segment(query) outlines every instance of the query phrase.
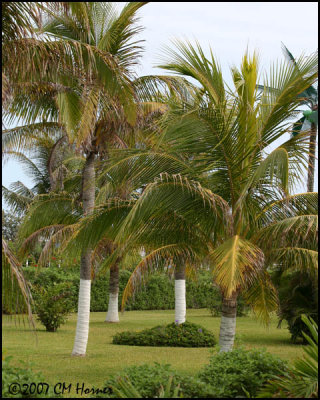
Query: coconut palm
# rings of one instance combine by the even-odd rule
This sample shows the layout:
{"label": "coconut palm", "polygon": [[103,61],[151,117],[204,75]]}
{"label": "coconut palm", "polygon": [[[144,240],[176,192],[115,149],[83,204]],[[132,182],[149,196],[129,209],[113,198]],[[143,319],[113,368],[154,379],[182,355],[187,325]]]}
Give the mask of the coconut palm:
{"label": "coconut palm", "polygon": [[[299,133],[305,121],[308,121],[311,125],[310,131],[311,131],[310,137],[309,150],[308,170],[307,177],[307,191],[312,192],[314,188],[315,160],[315,153],[317,137],[318,115],[318,91],[313,84],[299,95],[299,98],[302,104],[307,106],[308,110],[303,111],[303,117],[298,120],[294,125],[292,130],[292,134],[295,135]],[[290,51],[283,44],[283,50],[285,55],[289,61],[296,65],[296,61]]]}
{"label": "coconut palm", "polygon": [[[9,189],[2,187],[2,193],[5,200],[14,213],[20,216],[25,214],[29,205],[37,195],[46,193],[61,187],[63,176],[66,175],[67,169],[62,163],[63,158],[66,154],[66,136],[59,129],[55,132],[51,132],[49,137],[46,132],[40,132],[32,126],[15,128],[3,131],[2,137],[3,151],[3,157],[15,160],[22,165],[27,175],[33,180],[34,186],[30,189],[19,181],[12,183]],[[20,147],[15,142],[15,140],[28,137],[24,146],[24,152],[15,151],[15,147]]]}
{"label": "coconut palm", "polygon": [[[75,75],[63,65],[56,75],[54,82],[44,82],[41,86],[40,95],[31,96],[35,85],[25,84],[10,106],[10,114],[20,118],[29,115],[29,123],[40,117],[58,122],[62,124],[70,141],[85,155],[85,162],[82,173],[81,195],[84,215],[90,214],[94,208],[95,190],[95,160],[97,155],[103,157],[106,151],[108,142],[118,137],[113,130],[113,122],[121,116],[123,127],[134,124],[136,116],[136,108],[130,79],[133,67],[136,63],[141,49],[140,44],[131,40],[140,29],[135,25],[136,19],[135,14],[144,3],[128,3],[118,16],[112,3],[68,3],[68,12],[57,11],[48,13],[41,29],[42,34],[46,34],[54,42],[78,43],[99,56],[95,61],[95,69],[88,73],[84,68],[81,74]],[[92,250],[88,248],[81,257],[79,305],[76,337],[73,355],[84,355],[88,336],[90,301],[91,271],[90,259]]]}
{"label": "coconut palm", "polygon": [[[308,107],[308,109],[302,112],[303,116],[293,124],[292,130],[291,132],[293,136],[297,135],[301,130],[304,124],[306,123],[310,124],[310,128],[311,134],[310,133],[309,152],[308,164],[307,181],[307,191],[312,193],[314,186],[315,155],[317,137],[318,115],[318,90],[315,85],[311,85],[306,89],[297,95],[300,101],[299,105],[304,105]],[[292,54],[282,42],[283,52],[287,60],[293,64],[294,66],[298,68],[296,61]],[[267,89],[259,84],[258,88],[262,90]],[[274,90],[274,88],[267,88],[270,90]]]}
{"label": "coconut palm", "polygon": [[[190,104],[184,104],[180,111],[175,107],[161,139],[171,156],[179,154],[196,174],[198,182],[185,176],[165,174],[145,188],[141,196],[133,206],[118,234],[119,244],[125,240],[153,249],[137,267],[128,283],[124,298],[129,295],[139,274],[151,267],[158,258],[166,258],[171,265],[180,266],[187,263],[198,265],[205,260],[211,264],[214,280],[220,287],[223,297],[223,303],[220,333],[220,344],[222,352],[232,349],[235,331],[237,295],[242,292],[260,316],[267,320],[269,311],[275,309],[277,302],[275,290],[268,276],[267,267],[276,263],[287,269],[290,265],[313,272],[317,267],[317,234],[316,230],[317,212],[317,193],[290,195],[305,164],[309,133],[305,132],[288,140],[274,150],[268,152],[268,147],[278,138],[291,129],[287,120],[293,113],[299,103],[297,95],[310,86],[317,78],[316,57],[297,61],[299,68],[284,63],[273,68],[264,86],[277,87],[277,92],[266,91],[260,97],[256,88],[258,76],[257,57],[245,54],[240,70],[232,67],[232,73],[235,91],[226,90],[221,72],[213,56],[208,61],[199,45],[195,48],[191,45],[177,42],[179,52],[168,50],[172,60],[164,68],[196,79],[200,86],[197,98]],[[177,281],[185,281],[179,274]]]}

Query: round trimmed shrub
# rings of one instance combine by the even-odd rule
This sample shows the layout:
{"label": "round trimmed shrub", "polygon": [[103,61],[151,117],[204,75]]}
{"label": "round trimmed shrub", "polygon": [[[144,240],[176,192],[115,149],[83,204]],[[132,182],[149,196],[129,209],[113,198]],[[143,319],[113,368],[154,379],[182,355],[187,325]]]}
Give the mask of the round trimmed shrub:
{"label": "round trimmed shrub", "polygon": [[199,325],[190,322],[186,322],[180,325],[173,323],[162,326],[158,326],[138,332],[127,331],[116,334],[113,338],[113,343],[115,344],[141,346],[157,346],[180,347],[212,347],[216,344],[216,340],[214,336],[211,332]]}
{"label": "round trimmed shrub", "polygon": [[263,349],[256,349],[248,350],[243,348],[239,348],[228,352],[218,353],[211,357],[209,364],[205,366],[198,376],[200,380],[210,385],[217,395],[217,397],[225,398],[246,397],[255,397],[258,391],[272,376],[281,374],[287,370],[286,363],[279,358],[267,352]]}

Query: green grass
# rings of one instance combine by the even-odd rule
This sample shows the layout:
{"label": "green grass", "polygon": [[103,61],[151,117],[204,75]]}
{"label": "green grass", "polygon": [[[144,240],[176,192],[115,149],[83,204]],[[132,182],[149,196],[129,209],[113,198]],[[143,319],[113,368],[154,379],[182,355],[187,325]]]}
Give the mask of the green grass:
{"label": "green grass", "polygon": [[[103,384],[109,375],[119,372],[129,365],[158,362],[171,364],[178,371],[194,374],[204,365],[208,362],[211,350],[207,348],[185,348],[122,346],[112,344],[112,336],[117,332],[125,330],[140,330],[162,324],[171,323],[174,319],[174,311],[136,311],[126,312],[120,316],[121,322],[117,324],[109,324],[104,322],[106,312],[91,313],[89,339],[86,358],[71,357],[76,327],[76,314],[71,315],[67,323],[54,333],[46,332],[42,325],[37,324],[37,340],[28,325],[15,325],[12,319],[4,316],[3,321],[3,337],[2,344],[6,356],[13,355],[12,365],[19,364],[18,360],[28,361],[32,362],[34,371],[41,371],[47,382],[51,385],[61,382],[72,383],[72,389],[78,383],[84,382],[87,389],[93,386],[103,389]],[[277,318],[272,319],[271,326],[267,329],[253,317],[239,317],[237,321],[237,328],[236,345],[242,344],[248,348],[257,347],[263,347],[282,358],[290,361],[302,355],[302,345],[291,345],[289,332],[285,327],[277,329]],[[207,309],[191,310],[187,312],[188,321],[200,324],[213,332],[218,340],[220,318],[213,318]],[[67,397],[75,397],[76,393],[72,391]]]}

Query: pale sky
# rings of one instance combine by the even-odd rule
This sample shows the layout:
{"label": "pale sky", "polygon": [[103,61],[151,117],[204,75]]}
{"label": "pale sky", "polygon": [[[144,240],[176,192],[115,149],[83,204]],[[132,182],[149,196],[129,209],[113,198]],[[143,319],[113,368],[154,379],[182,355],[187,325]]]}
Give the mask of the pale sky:
{"label": "pale sky", "polygon": [[[145,40],[144,46],[145,50],[141,65],[137,71],[139,75],[143,75],[164,73],[164,71],[154,67],[159,61],[162,45],[170,45],[170,40],[175,38],[179,39],[198,40],[205,51],[211,47],[222,68],[225,79],[229,82],[229,70],[231,65],[239,66],[243,55],[248,46],[249,51],[257,50],[260,56],[260,67],[268,69],[271,62],[283,59],[281,48],[282,41],[295,57],[299,57],[302,53],[309,55],[318,49],[318,2],[184,2],[151,2],[143,7],[139,12],[141,25],[146,29],[138,36]],[[9,161],[3,167],[2,177],[4,186],[8,187],[12,182],[20,180],[30,188],[33,183],[26,177],[21,168],[16,162]],[[316,177],[315,190],[318,190],[318,174]],[[300,190],[305,191],[306,187]]]}

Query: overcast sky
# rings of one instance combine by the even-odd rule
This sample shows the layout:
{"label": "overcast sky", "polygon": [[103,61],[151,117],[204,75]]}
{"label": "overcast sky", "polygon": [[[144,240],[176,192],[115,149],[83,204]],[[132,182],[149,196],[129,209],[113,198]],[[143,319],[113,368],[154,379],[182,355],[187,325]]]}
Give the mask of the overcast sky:
{"label": "overcast sky", "polygon": [[[186,38],[190,40],[197,39],[206,52],[211,47],[215,56],[219,60],[225,79],[229,81],[229,68],[234,65],[239,66],[243,55],[248,45],[249,51],[259,50],[261,68],[268,68],[271,62],[282,59],[281,43],[282,41],[296,58],[302,54],[309,55],[318,49],[318,2],[312,2],[206,2],[150,2],[139,11],[140,23],[145,28],[139,37],[145,39],[145,53],[138,71],[139,75],[164,73],[160,69],[156,68],[163,45],[170,45],[170,40],[175,38],[182,39]],[[19,180],[31,188],[32,183],[25,175],[19,165],[11,161],[5,164],[3,170],[3,184],[7,187],[13,182]],[[318,190],[317,178],[314,190]],[[302,192],[306,188],[301,188]]]}

